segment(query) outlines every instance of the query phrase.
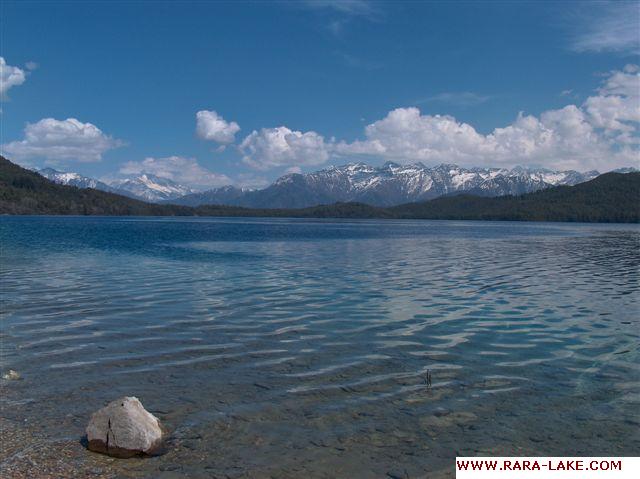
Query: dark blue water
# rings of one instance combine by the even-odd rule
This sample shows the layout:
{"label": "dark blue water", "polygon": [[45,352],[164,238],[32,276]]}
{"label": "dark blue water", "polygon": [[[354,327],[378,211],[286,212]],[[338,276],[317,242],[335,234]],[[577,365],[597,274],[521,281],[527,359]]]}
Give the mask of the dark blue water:
{"label": "dark blue water", "polygon": [[[300,220],[5,217],[0,220],[2,247],[2,371],[12,368],[22,373],[23,381],[2,381],[2,414],[12,426],[31,430],[31,451],[67,444],[78,471],[94,468],[123,477],[415,477],[452,474],[455,455],[637,455],[640,451],[640,292],[640,230],[638,226],[424,221],[332,221]],[[79,442],[90,413],[120,395],[135,395],[170,428],[169,452],[161,457],[112,462],[83,450]],[[6,465],[22,457],[13,450],[2,459]],[[429,370],[433,385],[425,384]]]}

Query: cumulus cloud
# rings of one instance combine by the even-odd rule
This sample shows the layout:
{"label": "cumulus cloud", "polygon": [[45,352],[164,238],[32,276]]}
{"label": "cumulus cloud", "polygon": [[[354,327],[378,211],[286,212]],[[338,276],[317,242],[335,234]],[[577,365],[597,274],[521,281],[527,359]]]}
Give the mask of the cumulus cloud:
{"label": "cumulus cloud", "polygon": [[24,130],[24,140],[7,143],[2,145],[3,153],[11,158],[19,161],[34,158],[41,158],[55,162],[61,160],[67,160],[83,162],[96,162],[101,160],[104,153],[109,150],[123,145],[123,142],[103,133],[99,128],[90,123],[84,123],[74,118],[69,118],[65,120],[58,120],[51,118],[46,118],[34,123],[28,123]]}
{"label": "cumulus cloud", "polygon": [[359,156],[400,162],[453,163],[469,166],[506,166],[525,165],[578,170],[600,169],[604,171],[623,166],[638,165],[640,161],[640,137],[638,129],[640,122],[640,67],[628,64],[624,69],[606,74],[600,87],[580,105],[568,105],[563,108],[544,112],[538,116],[528,115],[521,112],[510,125],[494,129],[490,134],[482,134],[471,125],[448,115],[425,115],[416,107],[394,109],[383,118],[366,126],[363,139],[350,142],[327,140],[319,133],[294,131],[284,126],[253,131],[239,146],[246,164],[261,171],[284,166],[289,171],[300,171],[301,167],[321,165],[331,159]]}
{"label": "cumulus cloud", "polygon": [[171,157],[159,158],[148,157],[141,161],[130,161],[124,164],[120,169],[120,173],[124,175],[130,175],[151,174],[156,176],[174,181],[178,183],[198,189],[210,188],[227,185],[232,183],[231,179],[225,175],[215,173],[200,165],[196,159],[177,156],[169,156]]}
{"label": "cumulus cloud", "polygon": [[612,71],[598,90],[599,95],[588,98],[584,104],[585,111],[589,114],[591,123],[597,128],[601,128],[606,136],[612,138],[617,142],[621,144],[638,143],[638,124],[640,120],[640,70],[637,65],[626,65],[623,71]]}
{"label": "cumulus cloud", "polygon": [[243,162],[256,169],[265,170],[276,167],[289,166],[313,166],[325,163],[330,158],[331,145],[325,141],[323,136],[313,131],[306,132],[294,131],[284,126],[274,128],[264,128],[259,131],[254,131],[243,140],[239,148],[243,155]]}
{"label": "cumulus cloud", "polygon": [[546,166],[554,168],[597,169],[605,170],[621,166],[637,165],[639,160],[638,141],[638,123],[640,119],[640,75],[636,66],[628,66],[622,71],[610,72],[595,96],[589,97],[581,106],[569,105],[561,109],[544,112],[538,117],[521,113],[511,125],[496,129],[488,135],[480,134],[473,126],[446,115],[423,115],[418,108],[398,108],[388,113],[386,117],[367,126],[364,140],[324,145],[334,154],[344,156],[363,155],[403,162],[422,161],[431,163],[452,162],[469,165],[496,165],[513,166],[519,164]]}
{"label": "cumulus cloud", "polygon": [[240,129],[239,125],[235,122],[228,122],[214,111],[203,110],[196,113],[196,130],[198,137],[205,140],[214,141],[223,145],[229,144],[235,142],[235,135]]}
{"label": "cumulus cloud", "polygon": [[7,100],[7,93],[12,87],[22,85],[26,79],[26,72],[18,67],[12,66],[7,64],[4,58],[0,56],[0,100]]}

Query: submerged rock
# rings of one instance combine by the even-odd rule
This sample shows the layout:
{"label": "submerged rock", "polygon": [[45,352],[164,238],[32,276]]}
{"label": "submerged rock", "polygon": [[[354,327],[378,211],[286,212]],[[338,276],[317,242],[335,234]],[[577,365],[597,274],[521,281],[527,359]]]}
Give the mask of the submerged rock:
{"label": "submerged rock", "polygon": [[102,453],[112,456],[124,458],[145,454],[151,455],[158,452],[161,446],[163,435],[162,427],[160,421],[145,409],[136,397],[124,397],[110,403],[92,415],[86,430],[89,450]]}
{"label": "submerged rock", "polygon": [[21,379],[21,375],[16,371],[14,370],[10,370],[2,376],[3,379],[10,380],[17,380]]}

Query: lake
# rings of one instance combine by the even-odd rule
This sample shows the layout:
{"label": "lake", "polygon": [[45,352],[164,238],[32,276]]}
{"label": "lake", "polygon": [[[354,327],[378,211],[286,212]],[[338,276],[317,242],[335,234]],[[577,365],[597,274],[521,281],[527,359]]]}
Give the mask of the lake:
{"label": "lake", "polygon": [[[638,455],[640,451],[640,230],[637,225],[608,225],[431,221],[379,221],[189,218],[5,217],[0,219],[2,252],[2,372],[14,368],[24,379],[0,381],[3,434],[8,439],[0,458],[5,472],[27,475],[40,467],[64,477],[227,477],[386,478],[452,476],[455,455]],[[137,396],[171,431],[165,455],[142,459],[118,460],[86,451],[80,442],[90,414],[107,402],[124,395]]]}

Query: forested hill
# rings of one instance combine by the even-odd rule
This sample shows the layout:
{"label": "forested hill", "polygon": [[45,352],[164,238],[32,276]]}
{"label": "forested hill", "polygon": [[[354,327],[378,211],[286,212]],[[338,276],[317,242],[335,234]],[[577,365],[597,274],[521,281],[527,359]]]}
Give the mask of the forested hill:
{"label": "forested hill", "polygon": [[300,209],[253,209],[212,205],[193,208],[167,204],[151,204],[115,194],[92,189],[83,189],[55,184],[36,173],[18,166],[0,155],[0,214],[14,214],[147,216],[250,216],[273,217],[342,218],[452,219],[486,220],[551,221],[616,222],[640,222],[640,173],[609,173],[575,186],[561,186],[519,196],[507,196],[490,198],[465,195],[444,197],[422,203],[411,203],[388,208],[375,207],[360,203],[339,203]]}
{"label": "forested hill", "polygon": [[427,202],[401,205],[390,209],[393,216],[400,216],[404,218],[455,219],[490,220],[552,221],[591,222],[640,222],[640,172],[630,173],[607,173],[587,182],[572,186],[559,186],[519,196],[483,197],[464,195],[440,198]]}
{"label": "forested hill", "polygon": [[122,196],[93,189],[83,189],[55,184],[37,173],[23,168],[0,156],[0,213],[7,214],[98,215],[160,215],[189,214],[188,209],[174,206],[156,205],[149,204]]}
{"label": "forested hill", "polygon": [[[89,188],[81,188],[56,184],[35,172],[23,168],[0,156],[0,214],[31,215],[95,215],[118,216],[188,216],[198,214],[193,208],[175,205],[152,204],[116,194]],[[243,210],[235,207],[209,206],[206,214],[213,216],[242,216]]]}
{"label": "forested hill", "polygon": [[0,214],[9,215],[89,215],[122,216],[257,216],[266,217],[270,216],[329,217],[385,217],[384,211],[366,205],[347,203],[296,210],[251,209],[239,207],[209,205],[196,208],[178,205],[149,203],[112,193],[90,188],[81,188],[57,184],[30,170],[22,168],[0,155]]}

